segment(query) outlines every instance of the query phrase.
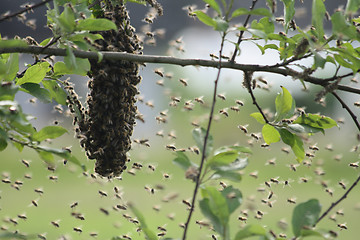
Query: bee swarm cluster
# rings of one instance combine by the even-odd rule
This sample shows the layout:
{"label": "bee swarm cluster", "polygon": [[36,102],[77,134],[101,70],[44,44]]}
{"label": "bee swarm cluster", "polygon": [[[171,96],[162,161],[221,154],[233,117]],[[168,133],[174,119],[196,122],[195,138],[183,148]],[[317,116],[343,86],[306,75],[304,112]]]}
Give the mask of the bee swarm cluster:
{"label": "bee swarm cluster", "polygon": [[[125,61],[116,61],[104,60],[99,62],[91,60],[91,69],[90,78],[88,85],[90,92],[87,99],[88,108],[85,112],[83,107],[78,107],[82,112],[82,116],[74,121],[78,124],[77,135],[82,139],[80,143],[85,149],[89,159],[96,159],[95,172],[105,177],[118,176],[126,169],[126,162],[130,161],[127,156],[127,152],[131,149],[131,142],[130,138],[132,134],[137,110],[135,95],[139,93],[136,85],[142,80],[138,73],[138,64],[133,62]],[[104,38],[96,41],[95,46],[99,51],[107,51],[126,52],[136,54],[141,54],[142,47],[138,38],[134,33],[135,29],[130,24],[129,17],[125,7],[123,4],[115,6],[107,6],[107,10],[102,17],[106,18],[114,22],[118,28],[117,32],[113,30],[107,31],[99,32]]]}

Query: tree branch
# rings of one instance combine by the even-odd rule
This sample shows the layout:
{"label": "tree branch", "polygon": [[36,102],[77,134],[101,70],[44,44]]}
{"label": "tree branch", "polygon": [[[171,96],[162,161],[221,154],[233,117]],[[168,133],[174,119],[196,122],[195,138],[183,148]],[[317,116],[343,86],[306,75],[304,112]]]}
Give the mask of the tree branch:
{"label": "tree branch", "polygon": [[[217,61],[201,59],[185,59],[166,56],[141,55],[122,52],[94,52],[77,50],[73,50],[74,55],[79,58],[84,58],[98,60],[102,54],[103,59],[116,61],[121,60],[143,63],[158,63],[185,66],[197,66],[217,68],[219,64]],[[322,86],[324,87],[328,85],[329,78],[324,79],[311,76],[307,74],[293,70],[289,68],[284,68],[280,67],[276,68],[267,65],[245,64],[241,64],[229,62],[222,62],[222,68],[225,68],[244,71],[262,72],[266,72],[278,74],[285,76],[290,76],[296,79],[302,79],[303,81]],[[40,54],[59,56],[66,56],[66,50],[58,48],[48,48],[44,49],[43,47],[35,46],[27,46],[25,47],[18,47],[0,48],[0,54],[5,53],[17,53]],[[354,88],[344,85],[338,85],[337,89],[342,91],[354,93],[360,95],[360,89]]]}
{"label": "tree branch", "polygon": [[17,12],[7,15],[7,14],[0,18],[0,22],[4,21],[8,19],[10,19],[23,13],[27,11],[29,11],[46,4],[47,3],[53,0],[44,0],[36,4],[34,4],[30,6],[28,6],[21,10]]}

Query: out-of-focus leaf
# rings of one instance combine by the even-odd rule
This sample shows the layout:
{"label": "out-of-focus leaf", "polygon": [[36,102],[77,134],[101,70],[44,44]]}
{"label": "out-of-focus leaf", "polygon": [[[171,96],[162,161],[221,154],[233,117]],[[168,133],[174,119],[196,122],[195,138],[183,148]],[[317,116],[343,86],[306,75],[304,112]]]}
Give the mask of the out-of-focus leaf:
{"label": "out-of-focus leaf", "polygon": [[272,126],[268,124],[265,124],[262,129],[262,135],[263,137],[265,142],[270,145],[271,143],[275,143],[279,141],[280,141],[280,135],[278,131]]}
{"label": "out-of-focus leaf", "polygon": [[237,158],[236,160],[226,165],[211,166],[213,170],[225,172],[230,171],[235,171],[243,169],[248,165],[248,158]]}
{"label": "out-of-focus leaf", "polygon": [[266,123],[264,118],[260,112],[255,112],[249,115],[252,117],[258,122],[262,124],[265,124]]}
{"label": "out-of-focus leaf", "polygon": [[33,134],[33,139],[40,142],[46,139],[54,139],[61,136],[62,135],[67,132],[68,132],[66,129],[60,126],[46,126],[39,131]]}
{"label": "out-of-focus leaf", "polygon": [[234,18],[243,15],[259,15],[264,16],[271,17],[273,16],[269,10],[265,8],[259,8],[249,11],[248,9],[244,8],[237,8],[239,9],[234,10],[232,14],[231,18]]}
{"label": "out-of-focus leaf", "polygon": [[242,178],[241,174],[235,171],[227,170],[228,171],[217,170],[211,175],[211,179],[227,179],[236,182],[240,182]]}
{"label": "out-of-focus leaf", "polygon": [[81,167],[84,171],[86,170],[85,166],[81,164],[77,158],[71,154],[68,150],[64,149],[60,149],[52,148],[45,146],[37,145],[36,148],[39,152],[46,152],[52,154],[54,154],[60,157],[68,160],[68,161],[73,163]]}
{"label": "out-of-focus leaf", "polygon": [[66,48],[66,56],[64,57],[64,61],[67,68],[73,71],[75,71],[77,67],[76,57],[75,56],[72,49],[69,45],[71,44],[67,43]]}
{"label": "out-of-focus leaf", "polygon": [[7,48],[22,47],[26,47],[27,45],[26,41],[18,39],[6,40],[2,40],[1,38],[0,43],[0,48]]}
{"label": "out-of-focus leaf", "polygon": [[68,68],[66,64],[63,62],[56,62],[54,66],[54,74],[57,75],[78,74],[76,75],[86,76],[87,74],[90,70],[90,64],[88,60],[89,59],[85,59],[77,58],[75,59],[77,68]]}
{"label": "out-of-focus leaf", "polygon": [[312,24],[315,28],[316,29],[317,37],[321,42],[324,41],[323,35],[324,36],[323,20],[325,16],[326,10],[323,0],[313,0],[312,9]]}
{"label": "out-of-focus leaf", "polygon": [[[195,128],[192,132],[192,136],[201,152],[203,152],[204,142],[206,133],[206,129],[202,128]],[[207,141],[206,151],[205,156],[208,157],[212,151],[213,149],[213,138],[211,134],[209,134]]]}
{"label": "out-of-focus leaf", "polygon": [[214,28],[216,27],[216,23],[215,20],[202,11],[198,10],[193,12],[194,13],[195,13],[197,18],[202,22],[205,24]]}
{"label": "out-of-focus leaf", "polygon": [[66,105],[66,100],[67,96],[66,92],[62,89],[56,81],[57,80],[44,80],[42,83],[44,87],[50,91],[50,94],[52,98],[53,99],[58,103],[62,105]]}
{"label": "out-of-focus leaf", "polygon": [[224,232],[223,226],[222,225],[218,216],[213,213],[211,208],[210,206],[210,202],[209,198],[204,198],[199,201],[199,206],[202,213],[206,218],[210,220],[211,224],[213,225],[216,232],[220,233]]}
{"label": "out-of-focus leaf", "polygon": [[6,150],[6,148],[8,144],[7,145],[7,140],[0,136],[0,151],[3,151],[5,148]]}
{"label": "out-of-focus leaf", "polygon": [[96,19],[92,18],[87,18],[85,19],[79,20],[78,24],[76,26],[76,30],[81,31],[83,30],[88,31],[100,31],[117,30],[115,23],[107,19],[103,18]]}
{"label": "out-of-focus leaf", "polygon": [[300,163],[301,163],[305,156],[305,151],[303,146],[303,142],[301,138],[299,136],[295,135],[294,136],[294,144],[291,148],[297,158],[296,160]]}
{"label": "out-of-focus leaf", "polygon": [[141,229],[142,231],[145,235],[147,239],[152,240],[157,240],[158,238],[154,232],[148,227],[146,223],[145,218],[141,212],[132,204],[128,204],[128,205],[131,210],[135,215],[137,219],[140,223]]}
{"label": "out-of-focus leaf", "polygon": [[16,76],[17,72],[19,71],[19,54],[17,53],[12,53],[9,58],[6,64],[6,72],[4,77],[4,81],[13,81]]}
{"label": "out-of-focus leaf", "polygon": [[214,18],[215,23],[215,27],[213,28],[217,31],[224,32],[226,32],[229,27],[228,21],[227,23],[224,19],[217,17]]}
{"label": "out-of-focus leaf", "polygon": [[39,84],[35,83],[24,83],[23,85],[22,83],[20,90],[29,94],[30,94],[35,97],[41,101],[45,103],[50,103],[52,99],[50,92],[47,89],[41,88]]}
{"label": "out-of-focus leaf", "polygon": [[19,89],[20,88],[11,82],[2,82],[1,86],[0,87],[0,101],[7,100],[13,101],[15,97],[15,95]]}
{"label": "out-of-focus leaf", "polygon": [[71,7],[67,5],[67,6],[64,7],[64,10],[60,15],[58,19],[61,28],[64,32],[71,33],[75,30],[75,26],[76,24],[75,19],[75,15]]}
{"label": "out-of-focus leaf", "polygon": [[285,31],[287,34],[289,26],[290,22],[293,18],[295,14],[295,0],[282,0],[282,1],[284,4],[285,26]]}
{"label": "out-of-focus leaf", "polygon": [[194,163],[190,161],[190,160],[185,153],[181,152],[176,152],[176,157],[173,161],[173,163],[179,166],[185,171],[189,169],[189,167],[193,166],[197,167],[198,166]]}
{"label": "out-of-focus leaf", "polygon": [[311,126],[304,124],[300,124],[294,123],[296,124],[290,124],[289,123],[288,128],[295,132],[300,133],[307,133],[312,134],[317,132],[321,132],[324,133],[324,130],[320,128],[311,127]]}
{"label": "out-of-focus leaf", "polygon": [[219,153],[210,158],[207,162],[207,166],[211,167],[215,167],[227,165],[233,162],[237,159],[238,155],[238,151],[234,150],[230,150],[228,151]]}
{"label": "out-of-focus leaf", "polygon": [[340,12],[336,12],[331,16],[332,28],[333,34],[335,34],[345,40],[360,40],[360,37],[355,26],[346,21],[346,19],[344,15]]}
{"label": "out-of-focus leaf", "polygon": [[264,227],[260,225],[256,224],[250,224],[252,225],[248,225],[243,229],[237,232],[237,233],[235,236],[235,240],[240,240],[251,237],[256,236],[260,236],[264,238],[262,239],[269,239],[266,235],[266,231]]}
{"label": "out-of-focus leaf", "polygon": [[356,13],[360,7],[360,0],[348,0],[347,2],[345,11],[346,15],[351,15]]}
{"label": "out-of-focus leaf", "polygon": [[311,199],[306,202],[298,204],[294,209],[292,217],[292,229],[295,236],[297,237],[301,235],[301,230],[306,226],[310,227],[314,225],[316,222],[319,216],[321,210],[321,206],[318,200],[316,199]]}
{"label": "out-of-focus leaf", "polygon": [[16,84],[19,85],[21,85],[25,83],[39,83],[43,80],[46,75],[46,73],[50,70],[49,65],[51,65],[47,62],[40,62],[28,68],[25,73],[23,77],[18,79],[17,80]]}
{"label": "out-of-focus leaf", "polygon": [[229,211],[229,214],[231,214],[242,204],[243,198],[242,193],[237,189],[232,186],[227,186],[226,188],[221,191],[221,193],[226,200]]}

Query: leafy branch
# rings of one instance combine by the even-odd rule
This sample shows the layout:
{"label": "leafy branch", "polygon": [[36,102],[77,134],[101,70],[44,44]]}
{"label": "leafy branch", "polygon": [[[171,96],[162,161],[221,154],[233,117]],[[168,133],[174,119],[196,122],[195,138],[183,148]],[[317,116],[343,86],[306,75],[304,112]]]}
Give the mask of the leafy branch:
{"label": "leafy branch", "polygon": [[[158,63],[182,66],[197,66],[218,68],[218,63],[217,61],[201,59],[186,59],[167,56],[141,55],[119,52],[111,52],[105,51],[96,52],[77,50],[72,50],[75,57],[79,58],[99,60],[103,59],[116,61],[119,60],[123,60],[141,63]],[[338,77],[324,78],[320,78],[311,76],[306,73],[296,71],[289,68],[275,68],[271,66],[254,64],[243,64],[227,62],[222,62],[222,68],[224,68],[244,71],[263,72],[276,73],[285,76],[290,76],[296,79],[302,79],[303,81],[322,86],[327,86],[329,81],[336,79]],[[57,56],[67,56],[66,49],[54,48],[44,48],[37,46],[24,46],[25,42],[19,45],[23,45],[18,47],[19,41],[15,43],[7,42],[13,46],[4,46],[0,44],[0,54],[5,53],[18,53],[43,54]],[[337,89],[342,91],[360,94],[360,89],[351,87],[344,85],[338,85]],[[354,72],[346,74],[346,76],[353,76]]]}

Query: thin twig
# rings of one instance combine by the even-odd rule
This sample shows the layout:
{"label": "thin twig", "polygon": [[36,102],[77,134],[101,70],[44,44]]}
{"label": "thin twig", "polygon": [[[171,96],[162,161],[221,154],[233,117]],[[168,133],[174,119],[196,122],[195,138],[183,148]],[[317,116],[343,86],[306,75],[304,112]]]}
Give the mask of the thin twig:
{"label": "thin twig", "polygon": [[[201,156],[201,160],[199,168],[199,175],[196,181],[189,213],[185,226],[183,234],[182,240],[185,240],[192,215],[194,211],[194,207],[198,190],[201,183],[200,178],[206,157],[206,150],[208,142],[208,139],[212,122],[213,118],[216,101],[217,91],[218,84],[222,67],[222,62],[220,57],[218,62],[218,70],[215,82],[213,96],[210,114],[209,115],[209,119],[208,123],[204,140],[203,150]],[[223,33],[220,50],[219,51],[219,56],[220,56],[222,55],[225,38],[226,33]]]}
{"label": "thin twig", "polygon": [[245,85],[247,89],[251,96],[253,103],[257,108],[259,112],[260,112],[264,119],[266,123],[270,123],[269,122],[266,116],[257,102],[253,92],[252,89],[251,83],[252,79],[253,72],[245,71],[244,72],[244,79]]}
{"label": "thin twig", "polygon": [[4,15],[4,16],[0,18],[0,22],[4,21],[8,19],[10,19],[23,13],[27,11],[34,10],[36,8],[46,4],[47,3],[53,0],[43,0],[43,1],[33,5],[29,6],[26,7],[26,8],[14,13],[8,15]]}
{"label": "thin twig", "polygon": [[[328,215],[331,210],[347,197],[347,196],[358,183],[360,180],[360,175],[353,183],[349,189],[335,202],[333,202],[323,214],[319,217],[314,225],[315,227],[317,223],[318,223],[327,215]],[[339,101],[343,108],[345,108],[352,118],[359,131],[360,131],[360,124],[356,116],[346,103],[341,99],[335,91],[333,91],[332,94],[335,98]]]}
{"label": "thin twig", "polygon": [[[78,50],[73,50],[74,55],[79,58],[84,58],[98,60],[102,56],[104,60],[111,60],[116,61],[123,60],[141,63],[158,63],[185,66],[197,66],[218,68],[218,63],[217,61],[201,59],[185,59],[166,56],[142,55],[123,52],[109,52],[105,51],[101,52],[94,52]],[[222,68],[225,68],[244,71],[262,72],[266,72],[278,74],[285,76],[290,76],[296,79],[301,79],[305,82],[308,82],[316,85],[325,86],[329,85],[328,81],[334,80],[333,77],[324,79],[311,76],[305,73],[299,72],[289,68],[285,68],[281,67],[277,68],[272,68],[266,65],[248,64],[242,64],[227,62],[222,62]],[[66,56],[66,50],[58,48],[50,48],[44,49],[38,46],[26,46],[22,47],[16,47],[0,48],[0,54],[5,53],[19,53],[42,54],[57,56]],[[337,90],[360,94],[360,89],[354,88],[344,85],[338,85]],[[341,77],[351,76],[353,74],[347,74]]]}
{"label": "thin twig", "polygon": [[358,183],[360,180],[360,176],[358,176],[358,177],[351,186],[336,202],[332,203],[328,209],[320,216],[314,225],[314,228],[327,214],[328,216],[329,212],[343,200],[346,198],[347,198],[347,196]]}
{"label": "thin twig", "polygon": [[[235,62],[235,60],[238,50],[240,46],[240,44],[242,41],[243,36],[244,32],[244,30],[241,30],[240,33],[237,43],[235,47],[235,49],[231,59],[230,62],[233,63]],[[243,26],[246,27],[250,19],[251,15],[252,14],[248,14]],[[252,3],[252,4],[249,9],[250,11],[253,10],[258,0],[253,0]]]}

